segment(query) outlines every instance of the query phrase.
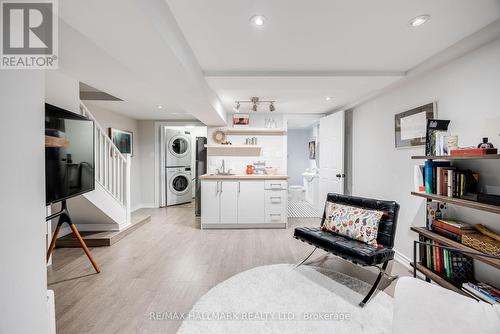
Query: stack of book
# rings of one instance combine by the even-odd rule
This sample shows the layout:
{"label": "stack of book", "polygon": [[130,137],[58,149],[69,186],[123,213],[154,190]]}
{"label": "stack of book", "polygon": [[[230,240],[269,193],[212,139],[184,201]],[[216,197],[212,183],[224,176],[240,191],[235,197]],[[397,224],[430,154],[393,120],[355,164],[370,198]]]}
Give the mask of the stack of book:
{"label": "stack of book", "polygon": [[420,241],[426,242],[426,243],[431,245],[424,245],[421,250],[421,261],[422,265],[446,278],[451,281],[457,283],[470,282],[473,278],[473,263],[472,258],[460,253],[432,246],[433,245],[440,246],[439,242],[420,235]]}
{"label": "stack of book", "polygon": [[500,304],[500,290],[492,286],[485,283],[477,283],[467,282],[462,284],[462,290],[477,300],[481,300],[491,304]]}
{"label": "stack of book", "polygon": [[447,238],[455,241],[461,243],[462,241],[462,236],[465,234],[477,233],[474,227],[461,221],[453,219],[435,219],[432,223],[431,227],[432,231]]}
{"label": "stack of book", "polygon": [[469,170],[459,170],[448,161],[435,161],[427,160],[423,168],[424,172],[423,178],[425,190],[426,193],[444,196],[462,198],[466,198],[469,193],[477,193],[478,188],[479,174]]}

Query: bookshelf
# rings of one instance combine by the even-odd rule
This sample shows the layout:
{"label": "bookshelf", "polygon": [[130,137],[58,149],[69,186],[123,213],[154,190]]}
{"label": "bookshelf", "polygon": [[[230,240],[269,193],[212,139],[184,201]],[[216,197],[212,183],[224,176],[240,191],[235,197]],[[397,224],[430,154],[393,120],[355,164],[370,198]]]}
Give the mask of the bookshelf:
{"label": "bookshelf", "polygon": [[[427,239],[438,243],[443,246],[450,247],[462,252],[473,259],[489,265],[500,270],[500,258],[482,257],[483,253],[461,243],[447,238],[439,234],[435,233],[426,227],[411,227],[410,230]],[[464,199],[420,192],[411,192],[411,195],[419,197],[425,198],[427,203],[435,201],[496,214],[500,214],[500,206],[492,205]],[[427,267],[421,263],[417,262],[416,254],[414,254],[414,260],[411,264],[415,269],[423,274],[427,281],[432,281],[443,287],[464,295],[466,295],[455,282],[450,281],[447,277]],[[476,155],[452,156],[412,156],[411,158],[415,160],[433,160],[452,161],[475,160],[491,160],[500,159],[500,154],[493,154],[489,155],[484,155],[480,156]],[[427,226],[428,213],[426,204],[425,226]]]}
{"label": "bookshelf", "polygon": [[483,160],[500,159],[500,154],[490,154],[486,155],[463,155],[449,156],[451,155],[443,156],[412,156],[411,158],[415,160],[443,160],[447,161],[462,160]]}

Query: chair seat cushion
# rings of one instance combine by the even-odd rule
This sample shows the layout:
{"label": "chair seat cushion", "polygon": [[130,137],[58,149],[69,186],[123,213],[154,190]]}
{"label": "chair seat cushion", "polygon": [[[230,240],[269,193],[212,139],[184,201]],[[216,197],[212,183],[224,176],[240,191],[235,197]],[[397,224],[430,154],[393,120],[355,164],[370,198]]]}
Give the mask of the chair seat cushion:
{"label": "chair seat cushion", "polygon": [[383,263],[383,262],[394,259],[394,250],[387,248],[378,248],[374,246],[339,235],[329,231],[324,231],[319,227],[299,227],[295,229],[294,236],[295,238],[311,244],[343,258],[358,264],[369,266]]}

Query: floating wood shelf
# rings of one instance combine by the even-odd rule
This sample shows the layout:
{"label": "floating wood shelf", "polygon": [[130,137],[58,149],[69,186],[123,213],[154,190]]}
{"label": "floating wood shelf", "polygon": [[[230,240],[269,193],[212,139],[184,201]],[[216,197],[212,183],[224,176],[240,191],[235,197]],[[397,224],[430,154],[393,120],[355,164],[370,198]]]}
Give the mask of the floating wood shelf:
{"label": "floating wood shelf", "polygon": [[261,152],[261,146],[253,145],[224,145],[210,144],[205,146],[207,149],[207,154],[213,156],[260,156]]}
{"label": "floating wood shelf", "polygon": [[431,231],[424,227],[411,227],[411,230],[425,237],[436,241],[440,244],[467,252],[477,253],[477,255],[471,254],[465,254],[468,256],[499,269],[500,269],[500,260],[495,259],[486,257],[480,256],[482,253],[472,248],[455,241],[447,238]]}
{"label": "floating wood shelf", "polygon": [[428,199],[451,204],[475,209],[493,213],[500,214],[500,206],[492,205],[473,201],[457,198],[453,198],[451,197],[425,193],[419,192],[411,192],[412,195],[422,197]]}
{"label": "floating wood shelf", "polygon": [[284,135],[288,132],[287,131],[283,129],[273,128],[229,128],[225,130],[225,133],[229,135],[275,135],[277,136]]}
{"label": "floating wood shelf", "polygon": [[[432,280],[441,286],[448,289],[456,292],[463,295],[468,296],[467,294],[458,287],[450,282],[445,278],[437,273],[431,270],[420,263],[417,263],[416,266],[417,270],[424,274],[426,277]],[[409,264],[413,267],[413,263]]]}
{"label": "floating wood shelf", "polygon": [[420,160],[446,160],[450,161],[457,160],[470,160],[491,159],[500,159],[500,154],[490,154],[486,155],[468,155],[446,156],[414,156],[410,157],[413,159]]}

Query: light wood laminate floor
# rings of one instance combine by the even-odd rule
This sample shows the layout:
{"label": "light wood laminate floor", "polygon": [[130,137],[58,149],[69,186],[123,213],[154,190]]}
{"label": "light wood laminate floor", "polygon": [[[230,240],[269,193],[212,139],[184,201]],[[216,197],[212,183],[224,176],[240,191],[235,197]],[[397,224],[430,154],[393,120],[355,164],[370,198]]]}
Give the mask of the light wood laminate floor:
{"label": "light wood laminate floor", "polygon": [[[293,227],[301,225],[318,226],[319,219],[290,219],[289,229],[207,230],[200,230],[199,223],[195,218],[193,204],[159,209],[142,209],[141,213],[152,215],[152,221],[110,247],[92,248],[93,253],[102,270],[101,274],[95,274],[82,249],[55,249],[53,257],[53,265],[48,268],[49,288],[55,291],[57,328],[57,334],[107,333],[175,333],[181,321],[150,321],[150,312],[187,312],[197,300],[211,288],[231,276],[257,266],[284,263],[296,263],[311,250],[310,246],[292,238]],[[375,273],[330,256],[323,265],[370,282],[374,279]],[[408,271],[396,262],[392,268],[398,275],[409,275]],[[392,294],[394,283],[384,287],[387,293]]]}

